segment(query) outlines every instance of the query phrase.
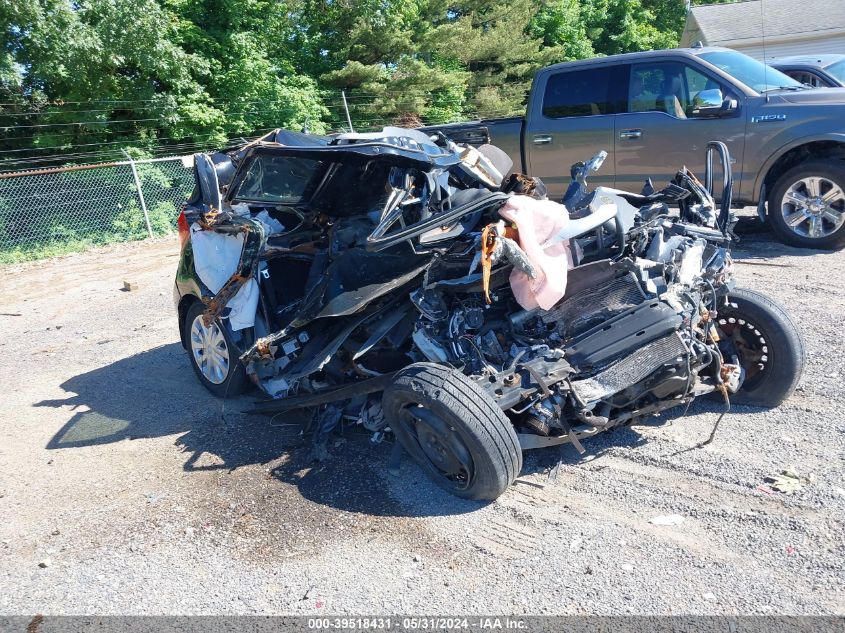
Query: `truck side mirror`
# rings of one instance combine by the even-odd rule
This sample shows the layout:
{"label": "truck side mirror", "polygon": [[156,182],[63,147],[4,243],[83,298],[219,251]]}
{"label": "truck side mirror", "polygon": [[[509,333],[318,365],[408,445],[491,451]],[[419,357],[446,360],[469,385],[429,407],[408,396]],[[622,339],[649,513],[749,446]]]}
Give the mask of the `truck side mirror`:
{"label": "truck side mirror", "polygon": [[693,99],[691,115],[695,117],[723,117],[735,111],[738,107],[737,100],[724,97],[721,90],[717,88],[715,89],[708,89],[700,91]]}

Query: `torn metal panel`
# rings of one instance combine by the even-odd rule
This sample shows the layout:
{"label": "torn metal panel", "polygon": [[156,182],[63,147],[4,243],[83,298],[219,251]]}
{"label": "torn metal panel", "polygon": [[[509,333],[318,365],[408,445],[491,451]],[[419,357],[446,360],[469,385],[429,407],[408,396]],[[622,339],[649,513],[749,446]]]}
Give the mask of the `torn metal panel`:
{"label": "torn metal panel", "polygon": [[526,274],[533,279],[536,273],[526,254],[522,251],[514,240],[518,237],[518,230],[512,227],[506,227],[502,221],[487,226],[482,230],[480,245],[480,261],[482,269],[482,280],[485,299],[488,305],[493,302],[490,295],[490,280],[493,264],[503,261]]}
{"label": "torn metal panel", "polygon": [[380,341],[404,318],[411,312],[412,307],[409,303],[400,306],[391,312],[382,317],[377,325],[373,330],[368,339],[358,348],[353,357],[353,361],[365,355]]}
{"label": "torn metal panel", "polygon": [[199,277],[212,293],[213,297],[202,297],[207,309],[203,318],[207,326],[228,307],[232,310],[230,315],[233,320],[233,329],[237,330],[252,326],[258,301],[258,290],[255,278],[260,253],[265,240],[263,226],[258,222],[247,218],[229,217],[226,223],[213,224],[213,228],[204,229],[198,221],[191,228],[196,270]]}
{"label": "torn metal panel", "polygon": [[427,258],[410,257],[403,255],[372,253],[358,249],[351,249],[340,254],[329,266],[323,278],[304,301],[302,310],[292,324],[295,328],[315,319],[343,316],[355,313],[363,307],[409,283],[423,273],[430,263]]}
{"label": "torn metal panel", "polygon": [[280,375],[288,380],[292,381],[311,374],[323,368],[331,359],[351,333],[362,323],[381,310],[376,310],[350,319],[348,323],[324,345],[318,347],[317,344],[321,339],[313,339],[310,346],[304,350],[300,361],[294,363]]}
{"label": "torn metal panel", "polygon": [[385,250],[421,235],[433,229],[444,226],[476,211],[488,208],[497,208],[508,199],[509,195],[499,192],[486,192],[477,199],[415,223],[390,232],[396,221],[391,218],[392,222],[382,221],[373,231],[367,241],[368,249],[375,251]]}

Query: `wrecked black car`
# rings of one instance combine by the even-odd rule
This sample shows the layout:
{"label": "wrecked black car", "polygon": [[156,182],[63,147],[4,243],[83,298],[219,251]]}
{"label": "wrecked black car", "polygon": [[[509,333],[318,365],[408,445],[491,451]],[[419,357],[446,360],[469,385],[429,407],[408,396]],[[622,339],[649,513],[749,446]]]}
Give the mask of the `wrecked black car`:
{"label": "wrecked black car", "polygon": [[266,413],[311,408],[314,443],[318,446],[338,424],[359,423],[377,438],[389,432],[438,484],[454,494],[473,499],[495,499],[514,481],[522,466],[522,450],[570,443],[583,453],[582,440],[601,431],[632,423],[705,394],[764,407],[776,406],[792,393],[803,369],[803,348],[798,332],[783,308],[760,293],[735,288],[731,256],[730,163],[723,145],[717,144],[725,175],[720,208],[714,203],[710,170],[703,184],[683,169],[665,189],[634,194],[601,187],[588,191],[586,176],[601,167],[602,155],[574,166],[565,205],[548,199],[542,180],[515,173],[507,156],[494,146],[469,147],[411,129],[387,128],[373,134],[346,134],[327,139],[278,130],[243,146],[195,157],[196,189],[179,218],[182,251],[175,286],[181,339],[200,382],[216,396],[233,397],[254,384],[265,396],[253,410]]}

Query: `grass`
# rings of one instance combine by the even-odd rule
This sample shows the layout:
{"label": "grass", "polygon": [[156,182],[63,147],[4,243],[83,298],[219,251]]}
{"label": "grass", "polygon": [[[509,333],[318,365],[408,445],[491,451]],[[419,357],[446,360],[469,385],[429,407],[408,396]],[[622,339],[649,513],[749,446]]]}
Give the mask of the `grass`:
{"label": "grass", "polygon": [[[124,235],[106,234],[101,236],[71,239],[51,242],[29,244],[25,246],[18,246],[0,251],[0,265],[8,265],[44,259],[75,253],[83,252],[92,248],[110,244],[148,239],[147,235]],[[156,237],[162,236],[169,233],[157,231]]]}

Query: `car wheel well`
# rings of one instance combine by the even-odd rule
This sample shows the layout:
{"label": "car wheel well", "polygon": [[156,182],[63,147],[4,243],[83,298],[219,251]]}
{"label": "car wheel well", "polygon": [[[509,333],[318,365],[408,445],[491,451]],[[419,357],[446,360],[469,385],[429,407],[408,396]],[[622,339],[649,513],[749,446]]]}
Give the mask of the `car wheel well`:
{"label": "car wheel well", "polygon": [[185,295],[180,300],[177,307],[178,315],[178,323],[181,343],[183,348],[187,350],[187,334],[185,326],[185,322],[186,316],[192,305],[199,300],[195,295]]}
{"label": "car wheel well", "polygon": [[845,159],[845,144],[837,141],[814,141],[791,149],[778,158],[769,170],[764,180],[764,184],[767,191],[771,191],[780,176],[790,169],[804,161],[822,158],[838,158]]}

